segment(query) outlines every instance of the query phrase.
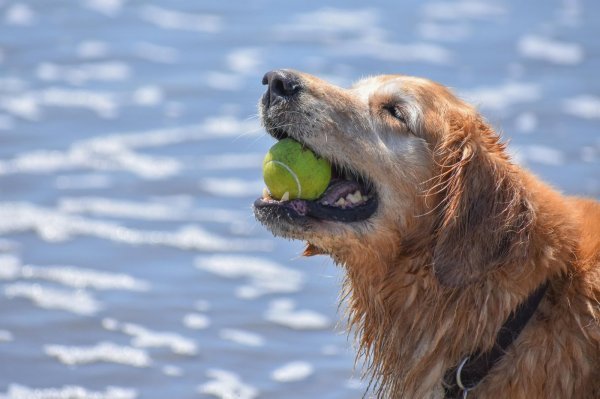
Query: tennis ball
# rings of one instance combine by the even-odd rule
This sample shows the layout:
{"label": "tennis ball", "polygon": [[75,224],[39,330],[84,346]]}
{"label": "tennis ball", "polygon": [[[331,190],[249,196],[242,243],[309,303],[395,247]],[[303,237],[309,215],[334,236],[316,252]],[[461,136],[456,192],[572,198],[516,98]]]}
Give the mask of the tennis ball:
{"label": "tennis ball", "polygon": [[296,198],[310,200],[318,198],[326,189],[331,179],[331,166],[327,160],[321,158],[298,142],[289,138],[281,140],[271,147],[263,160],[263,177],[272,197],[278,200],[290,200]]}

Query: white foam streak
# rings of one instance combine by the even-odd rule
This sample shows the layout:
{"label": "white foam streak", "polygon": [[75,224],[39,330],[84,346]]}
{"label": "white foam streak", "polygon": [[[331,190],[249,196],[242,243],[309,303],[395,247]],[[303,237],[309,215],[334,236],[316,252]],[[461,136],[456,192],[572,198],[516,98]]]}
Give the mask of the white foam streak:
{"label": "white foam streak", "polygon": [[430,40],[434,40],[446,42],[458,42],[464,40],[471,32],[470,28],[464,24],[452,24],[446,23],[442,24],[435,22],[424,22],[418,25],[418,31],[421,37]]}
{"label": "white foam streak", "polygon": [[437,64],[446,64],[451,62],[453,57],[452,52],[438,45],[429,43],[396,43],[388,39],[389,34],[378,27],[380,16],[376,10],[370,9],[347,10],[334,8],[322,8],[322,9],[298,15],[292,22],[275,28],[275,37],[283,41],[315,42],[327,45],[337,54],[348,56],[369,57],[385,61],[404,62],[425,62]]}
{"label": "white foam streak", "polygon": [[22,3],[15,3],[10,6],[5,12],[4,17],[4,22],[9,25],[22,26],[29,26],[33,24],[36,19],[36,15],[29,5]]}
{"label": "white foam streak", "polygon": [[377,38],[374,40],[369,39],[336,47],[337,51],[346,55],[361,56],[369,56],[373,58],[386,61],[405,62],[427,62],[435,64],[447,64],[451,62],[453,58],[452,52],[436,44],[424,43],[411,43],[405,44],[386,42]]}
{"label": "white foam streak", "polygon": [[553,166],[560,166],[565,164],[566,160],[564,153],[559,150],[550,147],[539,145],[527,145],[521,146],[517,145],[513,145],[511,149],[511,154],[515,160],[517,162],[521,164],[535,163]]}
{"label": "white foam streak", "polygon": [[105,92],[86,90],[77,90],[52,87],[37,91],[29,91],[14,95],[4,97],[0,97],[0,108],[1,108],[19,117],[35,121],[39,120],[42,115],[42,107],[83,108],[94,112],[99,116],[103,118],[115,118],[119,105],[119,100],[115,94]]}
{"label": "white foam streak", "polygon": [[569,98],[563,101],[564,112],[585,119],[600,119],[600,97],[592,95],[580,95],[575,97]]}
{"label": "white foam streak", "polygon": [[21,265],[19,259],[12,255],[0,255],[0,279],[10,280],[19,279],[41,279],[80,289],[90,288],[98,290],[115,290],[146,291],[150,289],[150,284],[144,281],[136,279],[128,275],[120,273],[112,273],[70,266],[43,266]]}
{"label": "white foam streak", "polygon": [[243,298],[250,299],[258,297],[263,295],[277,293],[291,293],[300,291],[304,282],[304,277],[302,273],[285,267],[268,259],[254,257],[227,255],[214,255],[212,256],[200,257],[196,258],[195,263],[196,267],[198,268],[226,278],[245,278],[249,280],[249,284],[241,287],[237,291],[237,296]]}
{"label": "white foam streak", "polygon": [[141,18],[164,29],[173,29],[188,30],[209,33],[215,33],[221,31],[222,21],[218,16],[205,14],[198,14],[188,13],[156,6],[152,5],[146,5],[140,8],[139,14]]}
{"label": "white foam streak", "polygon": [[247,331],[236,329],[222,329],[219,333],[220,338],[226,340],[234,342],[243,345],[247,346],[256,347],[264,346],[265,342],[264,338],[257,334]]}
{"label": "white foam streak", "polygon": [[115,17],[121,11],[123,4],[125,0],[86,0],[85,3],[86,6],[91,9],[98,12],[111,17]]}
{"label": "white foam streak", "polygon": [[[0,343],[4,342],[8,342],[13,340],[14,338],[11,332],[7,330],[0,330]],[[1,395],[0,398],[1,399]]]}
{"label": "white foam streak", "polygon": [[[56,171],[87,169],[102,171],[126,171],[147,179],[160,179],[175,175],[183,168],[182,164],[177,159],[139,154],[135,149],[158,147],[192,141],[208,140],[217,137],[230,137],[242,134],[261,135],[260,126],[256,120],[240,120],[229,116],[208,118],[203,124],[167,129],[161,129],[139,133],[104,135],[81,141],[74,142],[66,151],[51,151],[43,150],[27,152],[7,160],[0,160],[0,174],[25,173],[52,173]],[[24,113],[35,116],[39,110],[36,106]],[[0,97],[0,107],[7,104],[1,101],[5,100]]]}
{"label": "white foam streak", "polygon": [[63,212],[122,218],[142,220],[175,221],[195,221],[229,223],[235,223],[248,216],[247,212],[240,212],[233,210],[214,208],[204,208],[197,209],[192,206],[191,202],[184,199],[162,203],[156,202],[140,202],[120,200],[114,200],[110,198],[96,197],[81,197],[71,198],[67,197],[59,200],[58,209]]}
{"label": "white foam streak", "polygon": [[76,288],[90,288],[98,290],[116,290],[139,291],[149,291],[150,284],[144,281],[136,279],[128,275],[120,273],[116,273],[100,272],[95,270],[72,267],[73,266],[46,266],[42,267],[25,265],[22,269],[21,274],[26,278],[43,279]]}
{"label": "white foam streak", "polygon": [[461,1],[450,1],[427,3],[422,10],[427,18],[438,20],[455,20],[478,19],[491,19],[506,14],[506,9],[500,5],[492,2],[484,2],[468,0]]}
{"label": "white foam streak", "polygon": [[109,342],[102,342],[93,346],[81,347],[73,346],[51,345],[45,345],[44,350],[47,355],[56,358],[62,363],[69,365],[78,365],[102,362],[114,363],[138,367],[148,367],[152,362],[146,351],[128,346],[122,346]]}
{"label": "white foam streak", "polygon": [[164,46],[146,42],[140,42],[135,45],[134,49],[134,53],[139,57],[146,60],[158,63],[173,64],[179,61],[180,57],[179,51],[175,48]]}
{"label": "white foam streak", "polygon": [[166,332],[156,332],[148,329],[142,326],[130,323],[126,323],[122,327],[121,331],[133,337],[132,342],[132,346],[144,348],[151,347],[168,347],[174,354],[188,355],[192,355],[196,354],[198,349],[195,342],[176,333]]}
{"label": "white foam streak", "polygon": [[53,242],[66,240],[78,236],[90,236],[133,245],[160,245],[187,250],[212,251],[266,251],[271,249],[272,243],[266,240],[246,239],[234,239],[216,236],[194,225],[185,226],[174,232],[166,231],[139,230],[125,227],[115,223],[94,220],[67,214],[61,212],[24,203],[0,203],[0,234],[28,231],[34,231],[44,240]]}
{"label": "white foam streak", "polygon": [[241,170],[253,168],[258,168],[262,163],[265,154],[261,153],[225,153],[217,155],[207,155],[198,160],[196,164],[199,168],[206,170]]}
{"label": "white foam streak", "polygon": [[193,313],[184,315],[183,323],[187,328],[199,330],[208,328],[210,326],[211,322],[209,317],[203,314]]}
{"label": "white foam streak", "polygon": [[271,377],[274,381],[283,382],[289,382],[300,381],[305,379],[314,373],[314,367],[310,363],[302,361],[297,361],[293,362],[290,362],[275,370],[271,373]]}
{"label": "white foam streak", "polygon": [[19,258],[11,254],[0,254],[0,280],[9,280],[17,278],[21,272],[21,263]]}
{"label": "white foam streak", "polygon": [[183,375],[183,370],[179,367],[172,365],[166,365],[162,368],[162,372],[166,375],[174,377],[179,377]]}
{"label": "white foam streak", "polygon": [[109,386],[103,391],[91,391],[83,387],[69,385],[58,388],[31,388],[17,384],[10,384],[6,392],[0,394],[0,399],[134,399],[138,397],[138,393],[133,389]]}
{"label": "white foam streak", "polygon": [[583,62],[584,54],[582,46],[577,43],[572,43],[557,41],[551,39],[538,36],[529,35],[520,39],[518,43],[518,49],[521,54],[528,58],[537,59],[550,62],[555,64],[566,65],[575,65]]}
{"label": "white foam streak", "polygon": [[211,395],[220,399],[253,399],[257,397],[259,393],[257,389],[242,382],[239,376],[229,371],[217,369],[212,369],[207,372],[207,375],[211,380],[198,387],[198,391],[203,394]]}
{"label": "white foam streak", "polygon": [[79,57],[86,59],[91,59],[105,57],[109,54],[109,44],[103,41],[91,40],[87,40],[79,43],[76,50]]}
{"label": "white foam streak", "polygon": [[349,10],[330,7],[326,7],[315,11],[297,15],[292,24],[288,24],[291,30],[306,31],[312,31],[316,29],[322,32],[333,32],[338,33],[364,31],[369,32],[372,26],[376,26],[379,21],[379,16],[378,12],[372,9],[361,9]]}
{"label": "white foam streak", "polygon": [[120,81],[128,79],[131,74],[130,66],[122,62],[110,61],[102,62],[86,64],[81,64],[73,66],[66,66],[58,65],[53,63],[45,62],[39,65],[36,72],[38,78],[44,81],[65,81],[71,84],[77,85],[81,85],[93,80],[104,81]]}
{"label": "white foam streak", "polygon": [[294,310],[295,304],[293,300],[289,299],[278,299],[271,302],[265,316],[266,320],[297,330],[315,330],[327,328],[330,324],[329,320],[326,316],[310,310]]}
{"label": "white foam streak", "polygon": [[75,291],[51,288],[39,284],[21,283],[13,283],[5,286],[4,292],[7,298],[27,298],[42,308],[62,310],[82,315],[92,315],[99,311],[101,306],[92,296],[84,291],[79,290]]}
{"label": "white foam streak", "polygon": [[218,197],[255,197],[257,193],[262,192],[264,185],[263,179],[258,180],[248,181],[247,179],[231,178],[204,178],[200,184],[200,189]]}
{"label": "white foam streak", "polygon": [[226,56],[226,61],[229,69],[236,73],[244,75],[253,75],[259,72],[262,66],[262,51],[258,48],[240,48],[234,50]]}
{"label": "white foam streak", "polygon": [[492,87],[483,87],[461,91],[461,95],[471,102],[485,108],[504,111],[514,104],[525,102],[531,102],[541,98],[541,88],[536,84],[512,82],[500,86]]}
{"label": "white foam streak", "polygon": [[170,332],[161,332],[153,331],[140,325],[132,323],[123,323],[111,318],[106,318],[102,320],[102,326],[109,331],[119,331],[132,337],[131,343],[134,347],[143,348],[155,348],[166,347],[176,354],[192,356],[196,354],[198,350],[196,343],[192,340],[184,337],[176,333]]}

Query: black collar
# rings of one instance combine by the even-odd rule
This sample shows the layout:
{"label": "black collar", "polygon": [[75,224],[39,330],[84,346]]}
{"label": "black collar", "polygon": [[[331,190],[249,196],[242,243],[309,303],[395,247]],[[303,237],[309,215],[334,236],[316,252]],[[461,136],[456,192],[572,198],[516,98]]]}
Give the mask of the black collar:
{"label": "black collar", "polygon": [[496,337],[495,343],[492,349],[484,353],[477,352],[467,356],[456,366],[447,371],[444,378],[445,398],[450,399],[462,397],[466,397],[466,393],[476,387],[502,357],[508,347],[516,340],[538,307],[548,287],[548,281],[540,286],[522,303],[512,312],[500,329]]}

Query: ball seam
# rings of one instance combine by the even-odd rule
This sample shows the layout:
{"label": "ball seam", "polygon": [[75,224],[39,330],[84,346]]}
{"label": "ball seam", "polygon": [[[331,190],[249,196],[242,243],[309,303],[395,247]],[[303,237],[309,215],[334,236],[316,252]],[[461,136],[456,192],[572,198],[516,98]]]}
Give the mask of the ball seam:
{"label": "ball seam", "polygon": [[275,160],[271,160],[271,162],[273,162],[283,167],[284,168],[291,174],[295,181],[297,186],[298,192],[298,193],[297,197],[300,198],[302,193],[302,189],[301,184],[298,178],[298,177],[290,167],[284,163],[280,161]]}

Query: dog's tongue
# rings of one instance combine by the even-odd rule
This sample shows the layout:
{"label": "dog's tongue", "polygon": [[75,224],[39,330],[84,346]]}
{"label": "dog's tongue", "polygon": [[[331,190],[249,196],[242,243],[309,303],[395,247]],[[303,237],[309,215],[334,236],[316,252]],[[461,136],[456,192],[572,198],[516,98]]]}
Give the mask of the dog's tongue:
{"label": "dog's tongue", "polygon": [[333,180],[326,190],[324,194],[318,199],[319,202],[326,205],[332,205],[336,203],[340,198],[343,198],[350,194],[354,193],[361,190],[361,186],[357,182],[348,180]]}

